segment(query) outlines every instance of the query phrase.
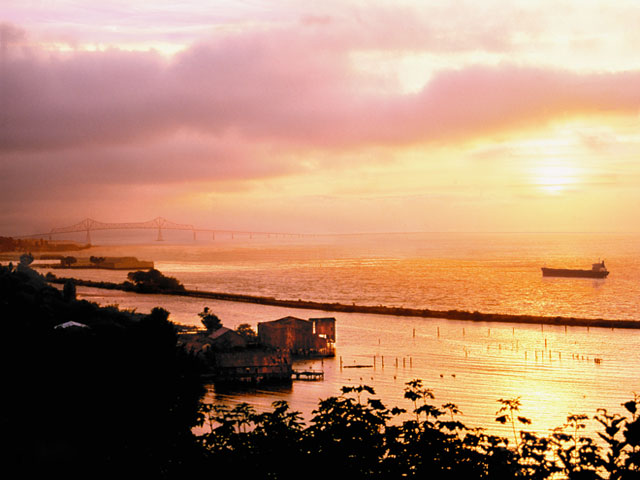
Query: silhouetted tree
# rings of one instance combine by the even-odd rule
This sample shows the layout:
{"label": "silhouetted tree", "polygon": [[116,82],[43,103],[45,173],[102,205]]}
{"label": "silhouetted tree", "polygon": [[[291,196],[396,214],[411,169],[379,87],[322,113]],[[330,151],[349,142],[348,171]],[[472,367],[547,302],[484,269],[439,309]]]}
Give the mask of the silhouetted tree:
{"label": "silhouetted tree", "polygon": [[197,315],[201,318],[202,323],[208,332],[212,332],[222,327],[222,323],[220,319],[214,314],[210,311],[208,307],[204,307],[204,310]]}
{"label": "silhouetted tree", "polygon": [[90,262],[96,265],[98,265],[104,262],[106,259],[105,257],[91,256],[90,257]]}
{"label": "silhouetted tree", "polygon": [[[25,478],[61,473],[111,477],[123,471],[149,478],[191,478],[191,465],[201,470],[205,458],[191,430],[199,421],[199,401],[204,391],[199,376],[199,366],[195,358],[178,346],[175,328],[168,320],[168,312],[155,308],[150,315],[121,311],[114,307],[101,307],[91,302],[65,299],[65,294],[47,284],[42,276],[32,270],[28,273],[0,266],[0,327],[6,340],[0,350],[0,374],[3,380],[3,393],[0,397],[0,460],[7,471],[18,469]],[[83,323],[89,328],[76,329],[54,328],[68,321]]]}
{"label": "silhouetted tree", "polygon": [[128,273],[127,277],[133,284],[133,288],[137,291],[144,293],[150,293],[166,291],[184,291],[185,289],[183,285],[175,278],[163,275],[160,271],[153,268],[147,271],[138,271]]}
{"label": "silhouetted tree", "polygon": [[63,289],[63,297],[66,302],[76,301],[76,289],[75,282],[70,279],[65,282]]}
{"label": "silhouetted tree", "polygon": [[237,326],[235,331],[246,339],[248,343],[256,343],[258,339],[258,336],[254,329],[248,324],[244,323]]}
{"label": "silhouetted tree", "polygon": [[77,263],[77,259],[75,257],[71,256],[66,256],[61,259],[61,265],[68,267],[70,267],[72,264]]}
{"label": "silhouetted tree", "polygon": [[20,256],[20,265],[25,266],[29,266],[34,260],[34,256],[30,253],[25,253]]}

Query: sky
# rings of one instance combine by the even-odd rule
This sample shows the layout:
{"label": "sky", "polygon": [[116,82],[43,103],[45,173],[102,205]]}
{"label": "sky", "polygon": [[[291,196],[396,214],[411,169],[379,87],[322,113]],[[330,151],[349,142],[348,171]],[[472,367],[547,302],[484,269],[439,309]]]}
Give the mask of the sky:
{"label": "sky", "polygon": [[307,233],[470,231],[640,232],[640,33],[640,4],[636,1],[505,1],[377,0],[273,1],[0,0],[0,236],[36,233],[76,223],[87,217],[104,222],[140,222],[159,217],[204,228]]}

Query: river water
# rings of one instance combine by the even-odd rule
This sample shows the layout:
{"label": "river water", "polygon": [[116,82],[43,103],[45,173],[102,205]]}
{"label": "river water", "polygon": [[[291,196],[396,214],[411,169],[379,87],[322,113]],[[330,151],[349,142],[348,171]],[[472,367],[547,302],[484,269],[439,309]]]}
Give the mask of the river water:
{"label": "river water", "polygon": [[[200,238],[195,242],[175,237],[172,242],[123,246],[115,243],[85,251],[78,255],[131,255],[154,261],[157,269],[180,280],[186,288],[317,301],[503,313],[640,320],[640,235],[569,234],[439,234],[337,235],[297,238]],[[331,313],[219,301],[79,288],[79,296],[104,305],[114,304],[146,313],[157,305],[169,310],[172,322],[199,325],[198,313],[207,305],[231,329],[244,322],[256,327],[258,322],[274,320],[289,315],[305,318],[330,315],[337,319],[337,353],[336,358],[301,362],[294,367],[324,370],[324,381],[296,381],[289,387],[222,392],[209,385],[206,400],[232,405],[246,401],[262,412],[275,400],[284,399],[308,421],[319,399],[339,394],[341,385],[370,385],[387,406],[412,407],[403,397],[406,381],[419,378],[434,392],[436,405],[452,401],[461,409],[463,423],[506,435],[510,432],[494,421],[500,398],[521,398],[521,414],[534,422],[527,429],[543,433],[561,425],[573,412],[594,415],[599,407],[622,413],[621,404],[640,391],[640,330],[485,323],[361,314]],[[555,278],[542,278],[540,266],[584,268],[603,258],[611,274],[604,280]],[[55,271],[57,275],[120,282],[126,278],[126,272],[98,270]]]}

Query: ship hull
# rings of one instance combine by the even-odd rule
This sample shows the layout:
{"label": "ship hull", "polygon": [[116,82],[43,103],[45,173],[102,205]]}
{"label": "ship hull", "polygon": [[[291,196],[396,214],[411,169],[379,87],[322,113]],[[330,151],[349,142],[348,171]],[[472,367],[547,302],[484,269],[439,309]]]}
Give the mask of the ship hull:
{"label": "ship hull", "polygon": [[561,269],[547,268],[543,267],[542,272],[543,276],[562,277],[572,277],[595,278],[606,278],[609,273],[608,271],[583,270],[575,269]]}

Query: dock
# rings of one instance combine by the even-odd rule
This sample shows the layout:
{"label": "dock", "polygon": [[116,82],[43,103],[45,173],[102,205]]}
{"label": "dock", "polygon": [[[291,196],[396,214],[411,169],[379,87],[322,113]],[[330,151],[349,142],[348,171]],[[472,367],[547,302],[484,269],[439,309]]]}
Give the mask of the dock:
{"label": "dock", "polygon": [[292,379],[297,380],[310,380],[315,381],[324,379],[324,371],[312,371],[314,370],[306,371],[295,371],[295,369],[292,373]]}

